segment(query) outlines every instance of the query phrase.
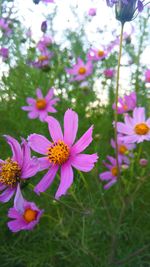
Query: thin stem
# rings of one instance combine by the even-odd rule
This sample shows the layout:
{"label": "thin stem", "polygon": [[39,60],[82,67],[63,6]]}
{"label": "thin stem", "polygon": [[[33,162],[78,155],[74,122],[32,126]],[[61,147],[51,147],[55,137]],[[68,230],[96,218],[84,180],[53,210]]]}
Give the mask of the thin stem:
{"label": "thin stem", "polygon": [[118,61],[117,74],[116,88],[115,105],[116,107],[114,112],[115,124],[114,133],[115,137],[116,153],[116,160],[117,164],[118,174],[117,176],[119,177],[119,170],[118,153],[118,149],[117,134],[117,130],[118,114],[118,104],[119,88],[120,72],[120,67],[122,51],[123,35],[124,23],[122,23],[121,26],[120,40],[119,51]]}
{"label": "thin stem", "polygon": [[[51,195],[46,193],[47,192],[41,192],[42,194],[48,197],[52,200],[58,203],[59,203],[64,206],[72,210],[73,211],[78,212],[76,213],[84,214],[85,212],[86,211],[82,211],[77,209],[73,207],[68,204],[65,203],[60,200],[56,199],[52,196]],[[34,186],[33,184],[29,183],[29,187],[33,190]]]}

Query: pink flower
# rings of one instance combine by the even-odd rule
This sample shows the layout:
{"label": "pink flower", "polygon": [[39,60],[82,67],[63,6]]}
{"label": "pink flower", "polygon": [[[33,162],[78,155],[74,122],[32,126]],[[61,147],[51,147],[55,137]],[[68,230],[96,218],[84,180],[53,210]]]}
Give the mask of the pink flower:
{"label": "pink flower", "polygon": [[[125,163],[128,164],[130,163],[129,157],[126,155],[130,155],[128,156],[133,157],[133,154],[130,152],[136,147],[135,144],[131,144],[125,143],[122,139],[121,141],[121,136],[118,136],[118,142],[117,140],[118,146],[118,152],[120,160]],[[111,145],[116,151],[116,147],[115,140],[113,139],[111,139]]]}
{"label": "pink flower", "polygon": [[18,195],[18,201],[20,201],[19,205],[14,205],[14,207],[9,209],[8,213],[8,217],[12,219],[14,219],[7,223],[9,229],[13,232],[18,232],[22,230],[32,230],[35,226],[35,225],[39,223],[40,218],[42,215],[44,211],[45,210],[40,210],[35,204],[35,203],[24,200],[19,191],[19,189],[17,193]]}
{"label": "pink flower", "polygon": [[59,123],[55,118],[49,116],[46,118],[47,124],[48,122],[49,131],[53,141],[51,143],[48,139],[41,135],[33,134],[28,137],[29,144],[32,149],[41,154],[45,156],[39,159],[40,166],[40,170],[49,169],[40,182],[35,186],[35,192],[38,194],[45,191],[52,183],[57,173],[59,168],[61,172],[60,179],[60,183],[56,193],[55,198],[57,199],[64,195],[73,183],[73,171],[72,167],[84,172],[88,172],[93,169],[94,165],[98,158],[97,154],[91,154],[93,155],[86,154],[82,154],[83,150],[87,148],[92,141],[92,135],[93,127],[90,127],[80,139],[74,144],[78,128],[78,117],[77,113],[69,109],[65,112],[64,119],[64,136]]}
{"label": "pink flower", "polygon": [[91,16],[95,16],[96,14],[96,10],[97,12],[96,8],[90,8],[88,12],[88,15]]}
{"label": "pink flower", "polygon": [[83,62],[81,58],[78,58],[77,61],[77,63],[73,65],[72,69],[68,69],[67,67],[66,71],[67,73],[74,76],[71,80],[72,81],[79,81],[83,80],[87,77],[92,74],[93,68],[93,66],[91,62],[89,61],[86,63]]}
{"label": "pink flower", "polygon": [[38,41],[37,48],[38,48],[40,52],[47,52],[48,47],[52,44],[52,38],[48,36],[43,36],[39,42]]}
{"label": "pink flower", "polygon": [[7,142],[10,146],[13,154],[12,157],[5,160],[0,160],[0,191],[4,191],[0,194],[0,202],[8,202],[15,193],[17,189],[23,181],[35,175],[39,170],[39,166],[38,162],[35,158],[31,158],[30,149],[26,141],[23,138],[21,145],[19,144],[17,140],[11,137],[12,136],[5,135],[6,140]]}
{"label": "pink flower", "polygon": [[106,58],[106,57],[108,53],[105,49],[102,48],[98,49],[91,48],[88,53],[87,55],[87,59],[90,60],[94,61],[98,61],[103,59]]}
{"label": "pink flower", "polygon": [[[117,113],[120,114],[125,113],[134,109],[136,106],[137,99],[136,94],[137,93],[133,92],[129,95],[125,95],[124,98],[119,98],[118,101]],[[116,107],[115,102],[112,107],[115,111]]]}
{"label": "pink flower", "polygon": [[9,26],[9,24],[6,19],[2,18],[0,20],[0,27],[3,32],[7,35],[9,35],[12,31]]}
{"label": "pink flower", "polygon": [[148,83],[150,83],[150,69],[147,69],[145,73],[145,81]]}
{"label": "pink flower", "polygon": [[28,116],[30,119],[34,119],[38,117],[42,122],[47,117],[48,113],[49,112],[53,113],[57,112],[53,105],[55,105],[59,99],[57,98],[53,98],[54,92],[53,93],[53,88],[49,89],[49,90],[46,96],[44,98],[41,89],[38,88],[36,91],[36,93],[37,99],[29,98],[28,96],[27,100],[28,106],[23,106],[22,109],[26,111],[29,111]]}
{"label": "pink flower", "polygon": [[54,0],[42,0],[42,2],[47,3],[55,3]]}
{"label": "pink flower", "polygon": [[111,68],[104,70],[104,74],[107,79],[112,79],[115,75],[115,70],[113,69],[109,69]]}
{"label": "pink flower", "polygon": [[3,47],[1,48],[0,49],[0,54],[2,57],[3,61],[6,61],[8,58],[9,54],[9,50],[7,48]]}
{"label": "pink flower", "polygon": [[124,135],[121,139],[122,140],[126,143],[139,143],[144,141],[145,140],[149,141],[150,139],[150,118],[146,120],[145,115],[145,109],[141,107],[137,108],[135,108],[133,112],[133,117],[131,117],[128,115],[125,116],[125,123],[119,122],[117,124],[117,128],[118,132]]}
{"label": "pink flower", "polygon": [[[105,190],[109,189],[111,186],[117,182],[117,179],[118,171],[116,159],[110,156],[107,156],[107,160],[108,159],[110,163],[103,162],[103,163],[108,169],[108,171],[102,172],[99,176],[100,180],[108,182],[107,183],[104,187]],[[119,157],[119,168],[121,165],[122,161]]]}
{"label": "pink flower", "polygon": [[46,51],[44,52],[39,56],[37,60],[29,63],[29,65],[30,65],[36,68],[46,69],[48,66],[49,68],[50,60],[53,56],[53,52],[50,52]]}

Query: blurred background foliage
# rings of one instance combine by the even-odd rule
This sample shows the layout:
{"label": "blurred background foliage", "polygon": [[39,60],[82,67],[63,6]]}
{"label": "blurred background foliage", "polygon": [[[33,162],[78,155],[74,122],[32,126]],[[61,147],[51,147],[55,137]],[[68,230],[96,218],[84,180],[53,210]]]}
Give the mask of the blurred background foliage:
{"label": "blurred background foliage", "polygon": [[[132,201],[128,204],[129,194],[125,191],[121,191],[118,183],[108,191],[104,191],[98,177],[99,173],[104,169],[102,162],[107,156],[114,153],[110,145],[110,140],[113,136],[112,122],[113,118],[112,104],[114,101],[115,79],[107,79],[103,73],[106,68],[116,68],[117,62],[117,52],[118,46],[112,51],[106,59],[99,62],[95,62],[93,74],[87,78],[87,83],[84,87],[80,82],[70,82],[70,78],[66,73],[65,68],[71,66],[79,56],[84,60],[91,45],[87,40],[84,27],[88,18],[85,18],[85,24],[82,24],[77,32],[67,30],[64,35],[64,39],[69,45],[65,47],[60,44],[53,42],[49,48],[54,54],[48,69],[41,70],[29,66],[28,62],[35,59],[37,51],[35,41],[26,36],[26,31],[18,19],[16,9],[13,5],[13,1],[1,1],[1,17],[9,18],[11,22],[12,33],[10,37],[1,34],[0,45],[8,48],[10,56],[6,62],[2,62],[0,86],[0,130],[1,158],[5,159],[11,155],[10,149],[3,138],[3,134],[8,134],[20,140],[20,136],[25,138],[32,133],[38,133],[49,137],[47,125],[37,120],[29,120],[26,113],[20,107],[26,105],[26,96],[35,97],[35,91],[39,86],[45,95],[50,87],[55,87],[55,94],[61,99],[56,108],[58,111],[54,116],[63,123],[63,115],[67,108],[71,108],[79,114],[79,125],[78,138],[93,124],[94,130],[93,143],[86,151],[91,153],[98,152],[99,156],[99,161],[93,171],[83,176],[76,171],[74,183],[67,196],[62,197],[60,202],[53,201],[53,196],[59,181],[58,177],[45,195],[36,196],[28,185],[24,187],[23,194],[29,201],[35,201],[40,208],[44,208],[46,216],[42,218],[39,225],[32,231],[24,231],[14,234],[9,231],[6,224],[8,220],[7,215],[8,208],[14,203],[0,204],[0,267],[76,267],[108,267],[113,251],[113,246],[117,247],[116,262],[111,262],[110,266],[137,267],[150,267],[149,242],[150,230],[149,209],[150,179],[141,180],[142,185],[133,197]],[[149,88],[145,86],[144,72],[147,67],[141,64],[141,53],[146,47],[149,37],[149,9],[136,19],[136,28],[133,33],[136,37],[136,43],[132,41],[132,35],[124,40],[123,57],[127,58],[121,68],[128,86],[124,93],[136,90],[138,97],[139,106],[146,106],[148,116],[150,116],[150,109]],[[138,164],[134,166],[134,171],[132,180],[127,170],[125,174],[126,182],[129,186],[131,196],[139,180],[141,169]],[[47,18],[49,29],[48,34],[54,35],[53,22],[57,9],[53,14]],[[146,154],[148,160],[150,160],[149,152],[150,146],[147,142],[143,148],[143,155]],[[42,176],[42,172],[36,177],[32,178],[32,184],[36,184]],[[106,101],[102,101],[104,91],[108,96]],[[113,242],[114,232],[117,236],[117,244]],[[103,31],[99,31],[99,37],[103,36]],[[123,198],[127,205],[125,207],[121,200]],[[118,229],[118,219],[121,223]],[[77,12],[73,10],[75,17]],[[116,32],[114,39],[118,37]],[[135,250],[136,254],[132,255]]]}

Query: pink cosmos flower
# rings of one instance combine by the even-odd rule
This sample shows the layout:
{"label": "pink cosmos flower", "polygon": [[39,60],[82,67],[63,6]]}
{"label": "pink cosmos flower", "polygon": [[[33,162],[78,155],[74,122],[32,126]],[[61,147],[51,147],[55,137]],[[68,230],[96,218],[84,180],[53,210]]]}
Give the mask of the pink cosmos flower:
{"label": "pink cosmos flower", "polygon": [[150,69],[147,69],[145,73],[145,81],[148,83],[150,83]]}
{"label": "pink cosmos flower", "polygon": [[106,57],[108,53],[106,50],[107,49],[102,48],[98,49],[91,48],[88,53],[87,55],[87,59],[90,60],[94,61],[98,61],[103,59],[106,58]]}
{"label": "pink cosmos flower", "polygon": [[23,181],[35,175],[39,170],[39,166],[38,162],[36,158],[31,158],[30,150],[29,146],[25,140],[23,138],[21,145],[19,144],[17,140],[11,137],[12,136],[5,135],[6,140],[7,142],[10,146],[13,154],[12,157],[5,160],[0,160],[0,191],[4,191],[0,194],[0,202],[8,202],[11,198],[16,192],[17,189]]}
{"label": "pink cosmos flower", "polygon": [[65,112],[64,119],[64,135],[62,132],[59,122],[54,118],[49,116],[46,118],[47,124],[48,122],[49,131],[53,141],[51,143],[48,139],[41,135],[33,134],[28,137],[28,141],[31,148],[35,151],[45,156],[39,159],[40,166],[40,170],[49,169],[40,182],[36,186],[34,191],[38,194],[45,191],[49,187],[53,181],[59,168],[61,172],[60,179],[60,183],[56,193],[55,198],[57,199],[64,195],[73,183],[73,171],[72,167],[84,172],[88,172],[92,170],[95,162],[97,162],[98,157],[96,153],[91,155],[80,153],[87,148],[92,141],[92,135],[93,127],[90,127],[80,139],[74,144],[78,128],[78,117],[77,113],[69,109]]}
{"label": "pink cosmos flower", "polygon": [[12,30],[10,29],[9,24],[6,19],[2,18],[0,20],[0,26],[1,30],[5,33],[4,34],[8,35],[11,34]]}
{"label": "pink cosmos flower", "polygon": [[67,73],[74,76],[71,80],[72,81],[79,81],[83,80],[87,77],[92,74],[93,68],[93,66],[91,62],[89,61],[86,63],[85,64],[81,58],[78,58],[77,61],[77,63],[73,65],[72,69],[68,69],[67,67],[66,71]]}
{"label": "pink cosmos flower", "polygon": [[54,94],[54,89],[52,88],[50,88],[46,96],[44,97],[40,88],[37,88],[36,93],[37,99],[35,99],[28,97],[26,100],[28,104],[28,106],[23,106],[22,109],[26,111],[29,111],[28,116],[30,119],[34,119],[38,117],[42,122],[47,117],[48,113],[49,112],[54,113],[58,111],[52,106],[55,105],[59,100],[59,98],[53,98]]}
{"label": "pink cosmos flower", "polygon": [[135,108],[133,112],[133,117],[131,117],[127,114],[125,117],[125,123],[119,122],[117,124],[117,128],[118,132],[125,136],[120,139],[127,143],[139,143],[144,141],[145,140],[149,141],[150,139],[150,118],[146,120],[145,115],[145,108],[141,107],[137,108]]}
{"label": "pink cosmos flower", "polygon": [[[135,149],[136,145],[135,147],[135,144],[130,144],[126,143],[120,139],[121,137],[122,136],[118,136],[118,142],[117,140],[118,146],[118,153],[120,160],[126,164],[129,164],[130,162],[129,157],[127,156],[133,157],[132,150]],[[116,144],[114,139],[111,139],[111,145],[116,151]]]}
{"label": "pink cosmos flower", "polygon": [[0,54],[2,57],[3,61],[6,61],[8,58],[9,54],[9,50],[7,48],[3,47],[1,48],[0,49]]}
{"label": "pink cosmos flower", "polygon": [[23,199],[24,198],[19,198],[21,203],[19,208],[14,206],[14,207],[9,209],[8,213],[8,217],[12,219],[14,219],[7,223],[9,229],[13,232],[18,232],[22,230],[32,230],[35,226],[35,225],[39,223],[40,218],[42,215],[44,211],[45,210],[40,210],[33,202],[29,202]]}
{"label": "pink cosmos flower", "polygon": [[46,69],[48,66],[49,68],[50,60],[53,56],[53,52],[50,52],[46,51],[44,52],[39,56],[37,60],[29,63],[30,65],[36,68]]}
{"label": "pink cosmos flower", "polygon": [[[108,182],[107,183],[104,187],[105,190],[109,189],[111,186],[117,182],[117,179],[118,171],[116,159],[110,156],[107,156],[107,160],[108,159],[110,163],[106,163],[104,160],[103,164],[108,168],[108,171],[102,172],[99,176],[100,180]],[[119,168],[121,165],[122,161],[119,157]]]}
{"label": "pink cosmos flower", "polygon": [[88,12],[88,15],[91,16],[95,16],[96,14],[97,9],[95,8],[90,8]]}
{"label": "pink cosmos flower", "polygon": [[115,70],[110,68],[109,68],[105,70],[104,69],[104,74],[107,79],[112,79],[115,75]]}
{"label": "pink cosmos flower", "polygon": [[[117,113],[120,114],[122,114],[132,110],[136,107],[137,101],[136,93],[134,92],[133,92],[129,95],[125,95],[124,98],[119,98],[118,101]],[[116,107],[115,102],[112,107],[115,111]]]}
{"label": "pink cosmos flower", "polygon": [[38,48],[41,53],[42,51],[42,53],[47,51],[48,47],[52,44],[52,38],[48,36],[46,36],[44,35],[39,42],[38,41],[37,48]]}

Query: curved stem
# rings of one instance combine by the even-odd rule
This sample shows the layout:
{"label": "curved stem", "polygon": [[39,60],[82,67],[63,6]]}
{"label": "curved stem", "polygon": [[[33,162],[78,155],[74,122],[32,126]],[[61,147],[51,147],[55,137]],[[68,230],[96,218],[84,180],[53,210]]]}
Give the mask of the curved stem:
{"label": "curved stem", "polygon": [[115,108],[116,106],[114,113],[115,122],[114,133],[115,137],[116,153],[116,160],[117,164],[118,174],[117,176],[119,177],[119,170],[118,153],[118,149],[117,134],[117,130],[118,114],[118,104],[119,88],[120,72],[120,67],[122,51],[123,35],[124,24],[122,22],[121,27],[120,39],[119,52],[118,61],[117,74],[116,89],[115,104]]}

